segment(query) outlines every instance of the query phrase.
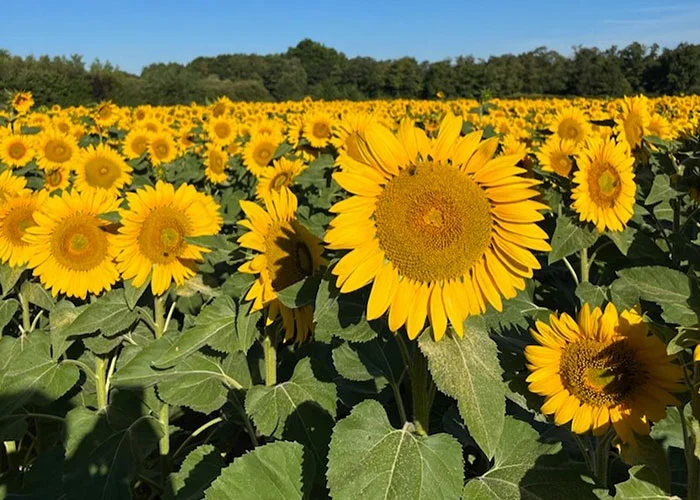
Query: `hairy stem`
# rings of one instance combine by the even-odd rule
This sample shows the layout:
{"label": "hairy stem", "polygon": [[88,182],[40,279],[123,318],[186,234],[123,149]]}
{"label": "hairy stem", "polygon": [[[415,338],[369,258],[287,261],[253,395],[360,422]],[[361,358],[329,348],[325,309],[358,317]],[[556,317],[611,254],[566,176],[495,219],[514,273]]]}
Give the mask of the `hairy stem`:
{"label": "hairy stem", "polygon": [[589,282],[589,278],[590,270],[588,256],[588,248],[583,248],[580,252],[580,282],[582,283]]}
{"label": "hairy stem", "polygon": [[97,402],[97,407],[98,411],[103,411],[107,406],[108,400],[106,380],[108,363],[107,359],[103,358],[102,356],[96,355],[95,362],[95,379]]}
{"label": "hairy stem", "polygon": [[277,351],[276,353],[277,341],[275,329],[269,328],[267,334],[263,341],[263,346],[265,365],[265,382],[267,386],[274,386],[277,382]]}

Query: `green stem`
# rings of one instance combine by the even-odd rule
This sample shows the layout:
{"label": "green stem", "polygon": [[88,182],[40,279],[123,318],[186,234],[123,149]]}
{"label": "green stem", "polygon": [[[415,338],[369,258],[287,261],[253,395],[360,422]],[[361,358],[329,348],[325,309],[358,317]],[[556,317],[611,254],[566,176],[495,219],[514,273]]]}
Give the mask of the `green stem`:
{"label": "green stem", "polygon": [[401,395],[399,385],[392,380],[390,383],[397,406],[399,414],[401,421],[401,426],[407,422],[407,416],[406,412]]}
{"label": "green stem", "polygon": [[18,296],[20,303],[22,311],[22,328],[24,333],[29,333],[31,330],[31,320],[29,307],[29,303],[27,299],[24,294],[18,292]]}
{"label": "green stem", "polygon": [[596,438],[596,444],[594,460],[594,472],[597,485],[602,488],[607,489],[608,487],[608,468],[611,442],[615,434],[613,430],[609,430],[604,436]]}
{"label": "green stem", "polygon": [[428,435],[429,427],[429,418],[431,405],[429,394],[429,377],[427,360],[419,349],[415,349],[414,354],[413,361],[410,368],[410,373],[413,403],[413,416],[416,429],[419,434]]}
{"label": "green stem", "polygon": [[594,473],[593,466],[591,459],[590,452],[588,448],[579,435],[573,432],[571,432],[574,441],[577,445],[581,454],[583,457],[586,464],[588,470],[592,473]]}
{"label": "green stem", "polygon": [[98,412],[104,410],[107,406],[107,401],[108,397],[107,393],[106,374],[108,363],[107,359],[100,356],[96,356],[95,363],[95,380]]}
{"label": "green stem", "polygon": [[201,426],[188,436],[185,440],[175,452],[172,457],[177,457],[185,448],[191,441],[203,432],[210,427],[219,423],[223,421],[223,417],[215,417]]}
{"label": "green stem", "polygon": [[165,330],[165,295],[161,295],[154,298],[154,315],[155,333],[156,339],[161,338]]}
{"label": "green stem", "polygon": [[265,365],[265,378],[266,386],[274,386],[277,382],[277,357],[276,346],[277,342],[275,330],[270,327],[263,341],[263,346]]}
{"label": "green stem", "polygon": [[159,441],[159,452],[161,457],[161,461],[163,473],[163,481],[165,481],[170,471],[169,456],[170,451],[169,414],[169,406],[164,403],[159,412],[159,421],[161,425],[163,434]]}
{"label": "green stem", "polygon": [[580,252],[580,282],[582,283],[589,282],[589,274],[590,272],[588,256],[588,248],[583,248]]}

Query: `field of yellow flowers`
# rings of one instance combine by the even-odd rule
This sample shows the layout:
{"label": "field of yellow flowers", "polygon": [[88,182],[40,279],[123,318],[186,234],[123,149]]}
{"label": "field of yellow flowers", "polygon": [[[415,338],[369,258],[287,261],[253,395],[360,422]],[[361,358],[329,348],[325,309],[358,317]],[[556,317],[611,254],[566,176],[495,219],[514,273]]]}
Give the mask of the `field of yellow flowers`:
{"label": "field of yellow flowers", "polygon": [[241,103],[222,98],[208,105],[126,108],[105,102],[92,107],[36,108],[29,92],[16,92],[0,112],[0,491],[5,498],[356,499],[700,498],[700,348],[700,131],[700,96],[646,98],[394,101]]}

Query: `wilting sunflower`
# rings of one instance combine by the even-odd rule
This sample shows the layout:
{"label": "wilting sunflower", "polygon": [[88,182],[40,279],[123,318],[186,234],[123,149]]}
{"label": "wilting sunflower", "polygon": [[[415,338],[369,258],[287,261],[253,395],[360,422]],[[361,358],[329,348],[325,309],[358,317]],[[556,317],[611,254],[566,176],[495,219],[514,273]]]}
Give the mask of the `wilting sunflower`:
{"label": "wilting sunflower", "polygon": [[549,138],[536,155],[544,172],[553,172],[563,177],[568,177],[573,166],[573,156],[577,151],[577,145],[573,140],[561,139],[556,135]]}
{"label": "wilting sunflower", "polygon": [[612,139],[591,138],[581,152],[577,160],[578,169],[574,174],[574,188],[572,192],[573,207],[579,214],[580,220],[593,222],[601,233],[606,229],[613,231],[622,231],[633,214],[634,208],[636,188],[633,169],[634,159],[623,144],[618,144]]}
{"label": "wilting sunflower", "polygon": [[204,163],[206,167],[205,172],[206,177],[213,183],[225,183],[228,177],[226,170],[229,159],[227,152],[221,150],[220,146],[213,144],[209,144],[205,153]]}
{"label": "wilting sunflower", "polygon": [[273,191],[277,192],[285,190],[289,191],[289,187],[293,184],[295,178],[308,167],[300,160],[290,160],[283,157],[274,162],[272,167],[265,168],[258,179],[258,183],[256,187],[256,198],[263,199],[269,196]]}
{"label": "wilting sunflower", "polygon": [[150,137],[150,133],[146,129],[136,128],[130,131],[123,140],[123,154],[128,159],[135,159],[139,158],[147,151]]}
{"label": "wilting sunflower", "polygon": [[49,170],[61,167],[70,167],[70,161],[74,158],[78,151],[78,146],[76,140],[72,135],[64,134],[55,129],[49,129],[39,134],[36,138],[35,149],[37,156],[37,165],[44,170]]}
{"label": "wilting sunflower", "polygon": [[304,117],[303,136],[313,148],[321,149],[327,146],[331,139],[333,131],[332,128],[332,120],[330,116],[324,113],[317,112]]}
{"label": "wilting sunflower", "polygon": [[267,324],[272,324],[277,317],[281,315],[286,340],[303,341],[313,330],[313,308],[307,305],[297,309],[291,309],[281,303],[277,297],[278,292],[299,281],[316,273],[325,262],[322,256],[322,242],[297,221],[297,201],[295,196],[287,191],[271,192],[265,201],[267,211],[253,202],[241,201],[240,206],[248,218],[238,223],[249,230],[238,239],[240,246],[256,251],[255,256],[240,267],[239,272],[258,275],[244,299],[253,301],[252,312],[269,305]]}
{"label": "wilting sunflower", "polygon": [[524,353],[531,373],[527,379],[531,391],[546,398],[541,410],[546,415],[553,414],[556,425],[563,425],[570,421],[573,432],[581,434],[591,430],[597,435],[602,435],[612,424],[617,434],[623,442],[634,442],[634,434],[649,435],[649,422],[659,421],[665,417],[667,405],[676,405],[680,403],[671,393],[683,391],[681,369],[666,352],[666,347],[658,337],[649,334],[648,326],[635,310],[627,310],[619,314],[614,305],[608,304],[603,312],[597,306],[592,312],[586,303],[575,320],[565,313],[560,315],[551,315],[549,325],[539,321],[530,333],[540,345],[527,346]]}
{"label": "wilting sunflower", "polygon": [[66,167],[57,167],[59,168],[54,168],[44,171],[44,184],[41,188],[50,193],[57,190],[64,190],[70,185],[70,170]]}
{"label": "wilting sunflower", "polygon": [[33,269],[34,276],[38,276],[42,284],[55,296],[59,293],[84,299],[88,293],[97,294],[109,289],[120,278],[114,260],[116,252],[109,222],[99,217],[103,214],[116,211],[119,205],[117,198],[106,191],[93,191],[81,193],[64,191],[60,196],[49,197],[33,217],[36,225],[26,228],[25,240],[29,245],[26,251],[29,256],[28,267]]}
{"label": "wilting sunflower", "polygon": [[24,189],[23,192],[4,201],[0,206],[0,262],[7,263],[12,267],[22,266],[27,263],[31,255],[29,244],[23,239],[28,228],[36,225],[33,216],[34,212],[43,206],[48,196],[46,191],[33,192]]}
{"label": "wilting sunflower", "polygon": [[131,182],[131,175],[132,169],[117,152],[102,143],[97,146],[93,146],[81,151],[75,164],[76,177],[74,185],[77,190],[98,189],[104,189],[116,194],[116,192]]}
{"label": "wilting sunflower", "polygon": [[13,175],[11,170],[4,170],[0,175],[0,202],[1,202],[11,197],[21,194],[24,190],[26,186],[26,178]]}
{"label": "wilting sunflower", "polygon": [[246,167],[253,175],[258,176],[262,173],[264,169],[272,160],[279,145],[279,140],[274,136],[270,134],[257,134],[252,136],[244,148],[243,155],[243,162]]}
{"label": "wilting sunflower", "polygon": [[176,190],[173,185],[158,180],[155,187],[147,186],[125,196],[130,208],[119,210],[122,224],[114,243],[118,249],[117,266],[125,279],[133,279],[133,285],[138,287],[144,284],[152,272],[151,287],[154,295],[159,295],[167,291],[173,280],[179,286],[196,274],[196,262],[201,260],[208,249],[187,242],[185,238],[212,235],[219,233],[222,223],[219,207],[212,197],[198,192],[193,185],[183,184]]}
{"label": "wilting sunflower", "polygon": [[501,311],[502,297],[511,298],[525,287],[525,282],[540,265],[531,250],[548,251],[547,234],[534,223],[544,218],[538,211],[548,207],[530,199],[539,194],[534,188],[538,181],[519,177],[526,170],[516,167],[517,156],[493,157],[498,145],[497,137],[481,142],[481,130],[460,138],[462,119],[447,115],[435,139],[429,140],[423,131],[407,121],[402,123],[397,136],[381,125],[369,124],[357,144],[363,164],[332,176],[342,187],[354,195],[334,205],[331,210],[336,216],[331,222],[325,238],[329,248],[350,250],[333,269],[341,293],[351,292],[373,282],[367,309],[367,319],[376,319],[389,309],[389,327],[393,332],[405,324],[410,339],[420,335],[428,316],[437,341],[443,336],[449,319],[458,334],[463,335],[463,320],[469,315],[484,312],[488,303]]}
{"label": "wilting sunflower", "polygon": [[643,137],[646,133],[650,118],[648,108],[648,101],[646,97],[642,96],[631,98],[625,98],[622,104],[622,110],[615,121],[617,125],[621,143],[627,146],[630,151],[640,145]]}
{"label": "wilting sunflower", "polygon": [[11,134],[4,137],[0,138],[0,161],[11,167],[23,167],[33,159],[34,153],[29,140],[27,136]]}
{"label": "wilting sunflower", "polygon": [[587,118],[579,108],[571,107],[560,111],[555,117],[551,123],[550,130],[556,134],[562,139],[572,140],[577,143],[584,141],[590,134],[591,127]]}
{"label": "wilting sunflower", "polygon": [[33,96],[31,92],[16,92],[13,96],[11,100],[11,104],[13,108],[17,113],[22,114],[28,112],[30,108],[34,105],[34,101]]}
{"label": "wilting sunflower", "polygon": [[151,134],[148,145],[148,151],[151,162],[153,166],[158,166],[162,164],[167,164],[172,162],[176,159],[178,154],[177,147],[172,135],[168,132],[160,132]]}

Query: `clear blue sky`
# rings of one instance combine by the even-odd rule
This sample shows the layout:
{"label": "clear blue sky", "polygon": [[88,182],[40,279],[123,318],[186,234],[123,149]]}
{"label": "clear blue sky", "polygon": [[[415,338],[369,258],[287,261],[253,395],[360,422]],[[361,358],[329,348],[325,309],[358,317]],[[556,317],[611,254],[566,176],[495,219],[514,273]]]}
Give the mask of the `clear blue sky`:
{"label": "clear blue sky", "polygon": [[269,1],[261,0],[218,2],[210,0],[168,1],[131,0],[77,1],[34,0],[29,2],[7,0],[0,7],[0,47],[18,55],[59,55],[82,54],[87,64],[97,58],[138,74],[143,66],[153,62],[187,62],[200,55],[210,56],[225,53],[280,53],[307,37],[333,47],[349,56],[365,55],[380,59],[408,56],[431,61],[470,54],[480,58],[507,53],[520,53],[543,45],[569,55],[573,45],[607,47],[613,44],[623,46],[634,40],[674,47],[681,41],[700,43],[700,1],[670,2],[643,0],[548,0],[493,0],[489,1],[449,0],[420,2],[413,0],[379,0]]}

